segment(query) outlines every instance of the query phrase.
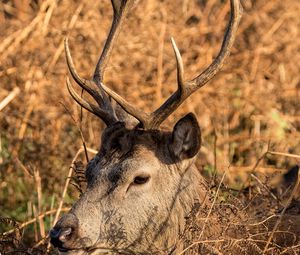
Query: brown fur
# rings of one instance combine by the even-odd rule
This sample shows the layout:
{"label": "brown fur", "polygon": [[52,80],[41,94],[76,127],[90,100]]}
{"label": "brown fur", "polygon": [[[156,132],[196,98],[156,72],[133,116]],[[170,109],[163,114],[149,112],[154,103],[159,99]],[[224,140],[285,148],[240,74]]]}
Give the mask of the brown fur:
{"label": "brown fur", "polygon": [[[200,148],[194,145],[200,142],[200,131],[195,118],[190,114],[178,121],[172,132],[160,131],[147,131],[136,128],[129,129],[122,123],[118,123],[106,129],[103,134],[101,148],[99,152],[89,163],[86,170],[87,188],[80,198],[74,205],[70,213],[61,218],[55,227],[57,230],[72,226],[74,230],[63,245],[69,251],[65,254],[180,254],[182,250],[187,249],[186,254],[218,254],[221,250],[227,254],[239,254],[243,246],[246,254],[261,251],[262,242],[256,240],[264,240],[264,236],[259,236],[254,240],[251,235],[263,232],[267,229],[271,230],[275,223],[273,218],[263,226],[258,225],[249,230],[247,220],[247,214],[240,205],[229,199],[227,203],[213,201],[215,194],[211,195],[206,182],[199,172],[194,163],[196,155],[191,151],[187,155],[186,151],[194,147],[197,152]],[[144,184],[134,184],[135,176],[150,176],[149,181]],[[288,241],[277,239],[278,243],[289,245],[297,240]],[[286,226],[281,224],[280,228],[286,230]],[[297,228],[291,231],[298,235]]]}

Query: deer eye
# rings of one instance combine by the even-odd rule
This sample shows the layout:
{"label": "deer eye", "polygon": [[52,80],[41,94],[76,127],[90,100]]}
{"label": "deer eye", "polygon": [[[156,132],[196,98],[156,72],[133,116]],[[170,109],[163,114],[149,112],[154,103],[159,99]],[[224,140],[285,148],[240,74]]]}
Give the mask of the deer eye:
{"label": "deer eye", "polygon": [[136,176],[134,179],[133,183],[139,185],[140,185],[144,184],[148,182],[150,178],[150,176]]}

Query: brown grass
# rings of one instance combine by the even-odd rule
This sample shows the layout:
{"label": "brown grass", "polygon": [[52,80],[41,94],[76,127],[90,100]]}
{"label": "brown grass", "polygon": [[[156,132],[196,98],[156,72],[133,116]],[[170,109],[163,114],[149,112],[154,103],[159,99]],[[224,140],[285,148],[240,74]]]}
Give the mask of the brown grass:
{"label": "brown grass", "polygon": [[[16,219],[8,222],[30,222],[23,231],[22,245],[15,235],[0,246],[0,250],[5,248],[8,253],[17,249],[28,252],[43,253],[48,241],[44,237],[54,221],[53,216],[58,208],[69,207],[78,195],[75,188],[66,184],[65,196],[62,196],[70,165],[77,151],[81,148],[83,138],[90,148],[98,149],[103,123],[85,111],[81,111],[68,94],[65,84],[67,73],[62,40],[68,35],[76,67],[84,77],[90,77],[93,71],[111,21],[112,12],[109,1],[76,1],[38,0],[32,1],[5,0],[0,3],[0,212],[1,219]],[[296,0],[243,0],[244,13],[232,53],[222,71],[206,86],[190,98],[167,122],[170,126],[181,116],[190,111],[195,112],[201,125],[204,141],[198,165],[203,167],[209,175],[215,168],[222,173],[230,167],[224,182],[232,187],[245,187],[254,182],[251,174],[267,180],[278,171],[284,171],[299,162],[300,148],[300,72],[300,34],[300,2]],[[176,87],[176,65],[170,41],[170,36],[174,37],[183,57],[187,78],[192,78],[207,66],[218,52],[228,16],[229,5],[219,0],[191,1],[183,0],[148,1],[142,0],[128,19],[125,25],[106,71],[105,81],[107,85],[145,110],[154,110]],[[257,189],[251,188],[249,198],[251,204],[251,196],[265,188],[259,184]],[[3,222],[0,226],[0,231],[5,232],[12,228]],[[81,134],[69,113],[83,128]],[[269,241],[265,249],[273,249]],[[293,254],[293,246],[285,254]],[[81,159],[85,162],[85,156],[82,152]],[[266,217],[271,216],[271,211],[266,213]],[[32,252],[27,247],[36,247]]]}

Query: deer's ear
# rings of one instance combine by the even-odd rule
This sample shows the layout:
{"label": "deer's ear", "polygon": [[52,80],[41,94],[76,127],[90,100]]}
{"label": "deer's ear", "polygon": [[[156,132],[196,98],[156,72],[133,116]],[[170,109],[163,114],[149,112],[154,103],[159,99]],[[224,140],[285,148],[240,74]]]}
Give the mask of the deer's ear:
{"label": "deer's ear", "polygon": [[190,113],[184,117],[177,122],[173,130],[172,137],[171,146],[171,150],[176,157],[182,160],[194,157],[198,152],[201,146],[201,133],[199,125],[196,118],[194,114]]}

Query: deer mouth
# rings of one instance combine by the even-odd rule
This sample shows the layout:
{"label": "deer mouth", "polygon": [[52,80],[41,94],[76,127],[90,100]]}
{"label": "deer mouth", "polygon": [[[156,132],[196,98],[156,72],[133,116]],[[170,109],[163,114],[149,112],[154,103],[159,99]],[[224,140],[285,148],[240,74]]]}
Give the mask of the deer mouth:
{"label": "deer mouth", "polygon": [[60,254],[63,255],[78,255],[89,254],[87,253],[82,249],[73,249],[65,248],[59,247],[61,248],[58,248]]}
{"label": "deer mouth", "polygon": [[78,250],[63,248],[58,248],[59,252],[59,254],[64,255],[81,255],[88,254],[83,250]]}
{"label": "deer mouth", "polygon": [[125,255],[130,254],[132,255],[132,253],[127,252],[116,249],[108,248],[96,248],[92,247],[90,248],[74,249],[62,248],[58,248],[59,251],[61,255],[105,255],[103,254],[117,255],[121,254]]}
{"label": "deer mouth", "polygon": [[105,247],[101,248],[100,247],[98,248],[91,248],[88,252],[87,254],[94,255],[102,255],[106,254],[115,255],[121,255],[119,254],[126,255],[131,255],[129,254],[133,255],[133,253],[127,251],[127,252],[123,250],[116,249],[110,248],[103,248]]}
{"label": "deer mouth", "polygon": [[58,248],[59,252],[61,252],[61,253],[70,251],[70,249],[62,248]]}

